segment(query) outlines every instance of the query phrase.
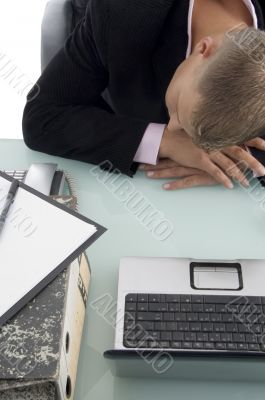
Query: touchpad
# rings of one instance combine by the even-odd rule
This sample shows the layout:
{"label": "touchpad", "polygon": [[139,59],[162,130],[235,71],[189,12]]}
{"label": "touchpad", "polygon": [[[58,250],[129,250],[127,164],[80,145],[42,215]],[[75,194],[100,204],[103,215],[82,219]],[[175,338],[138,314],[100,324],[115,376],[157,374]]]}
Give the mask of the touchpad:
{"label": "touchpad", "polygon": [[242,279],[241,268],[240,264],[225,264],[217,263],[219,264],[203,263],[191,263],[191,285],[194,289],[207,290],[240,290],[242,287]]}

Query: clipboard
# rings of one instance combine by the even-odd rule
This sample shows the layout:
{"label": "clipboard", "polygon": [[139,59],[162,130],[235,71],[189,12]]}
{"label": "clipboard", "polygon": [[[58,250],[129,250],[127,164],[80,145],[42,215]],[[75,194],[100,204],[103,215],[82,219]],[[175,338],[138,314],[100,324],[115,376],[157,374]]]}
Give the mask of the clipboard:
{"label": "clipboard", "polygon": [[[105,232],[106,228],[82,215],[74,211],[20,182],[18,191],[6,222],[7,226],[3,230],[0,236],[0,327],[4,324],[31,300],[43,289],[61,272]],[[30,229],[21,230],[18,221],[17,210],[22,210],[22,199],[25,207],[31,205],[31,214],[37,225],[36,230],[29,235]],[[1,200],[9,188],[12,178],[0,171],[0,206],[2,206]],[[57,237],[56,247],[53,238],[62,232],[68,236]],[[50,222],[51,230],[47,236],[45,230]],[[67,221],[67,229],[59,224],[63,221]],[[45,257],[49,263],[52,259],[50,266],[45,266]],[[30,225],[28,220],[26,226],[34,229],[34,224]],[[35,269],[38,258],[42,259]],[[40,256],[41,247],[43,251],[43,257]],[[47,239],[45,243],[40,240]],[[13,275],[11,280],[11,267]],[[39,208],[33,208],[32,204]],[[58,246],[58,254],[55,254]],[[21,251],[17,255],[16,251]],[[37,253],[39,257],[35,257]]]}

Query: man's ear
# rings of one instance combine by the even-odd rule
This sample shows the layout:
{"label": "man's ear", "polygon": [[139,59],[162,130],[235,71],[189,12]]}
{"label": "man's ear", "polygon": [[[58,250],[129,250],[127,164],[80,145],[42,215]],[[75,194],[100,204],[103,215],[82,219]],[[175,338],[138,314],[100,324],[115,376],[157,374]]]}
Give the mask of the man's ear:
{"label": "man's ear", "polygon": [[205,37],[202,39],[200,41],[195,47],[195,53],[200,54],[205,58],[212,56],[218,46],[214,39],[212,37],[208,36],[209,37]]}

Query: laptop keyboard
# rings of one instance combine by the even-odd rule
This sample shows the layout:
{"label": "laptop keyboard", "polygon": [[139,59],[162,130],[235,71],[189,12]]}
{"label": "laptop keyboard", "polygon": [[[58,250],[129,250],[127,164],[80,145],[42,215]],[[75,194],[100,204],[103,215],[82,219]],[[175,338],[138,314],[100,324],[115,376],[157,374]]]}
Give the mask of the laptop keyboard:
{"label": "laptop keyboard", "polygon": [[127,295],[125,299],[125,312],[123,345],[128,348],[145,348],[193,351],[236,352],[260,353],[265,352],[265,297],[250,296],[246,297],[206,295],[150,294],[139,294],[133,293]]}

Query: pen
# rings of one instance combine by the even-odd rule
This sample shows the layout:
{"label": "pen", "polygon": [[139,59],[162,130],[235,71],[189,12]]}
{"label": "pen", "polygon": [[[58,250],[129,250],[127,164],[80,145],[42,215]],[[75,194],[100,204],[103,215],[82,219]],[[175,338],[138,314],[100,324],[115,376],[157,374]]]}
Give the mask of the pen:
{"label": "pen", "polygon": [[19,186],[19,181],[15,179],[12,182],[12,183],[8,192],[6,200],[4,206],[0,215],[0,234],[3,229],[7,216],[9,210],[11,205],[13,202],[17,191]]}

